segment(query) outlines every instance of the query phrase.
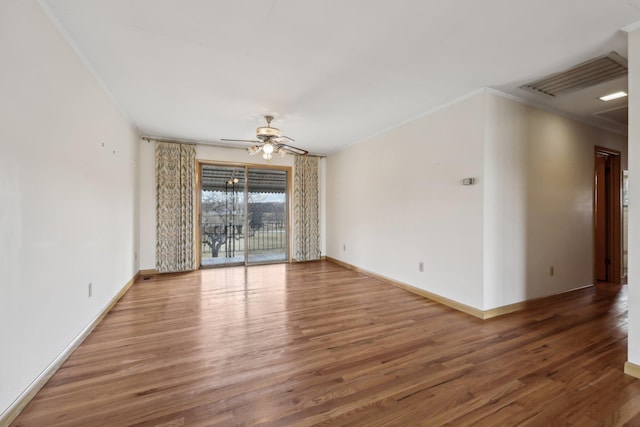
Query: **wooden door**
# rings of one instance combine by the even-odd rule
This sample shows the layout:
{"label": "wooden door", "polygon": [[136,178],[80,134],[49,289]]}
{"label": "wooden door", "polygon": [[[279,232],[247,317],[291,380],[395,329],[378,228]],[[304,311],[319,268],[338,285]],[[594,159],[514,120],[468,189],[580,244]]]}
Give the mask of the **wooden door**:
{"label": "wooden door", "polygon": [[621,158],[619,152],[612,150],[596,147],[595,160],[594,205],[594,273],[596,282],[603,282],[620,283],[622,275],[622,226],[621,187],[622,183],[621,170]]}
{"label": "wooden door", "polygon": [[595,196],[595,260],[596,280],[604,282],[608,281],[610,276],[609,271],[610,262],[607,227],[608,218],[607,199],[607,175],[610,170],[608,163],[608,157],[597,152],[596,157],[596,174],[595,183],[596,187]]}

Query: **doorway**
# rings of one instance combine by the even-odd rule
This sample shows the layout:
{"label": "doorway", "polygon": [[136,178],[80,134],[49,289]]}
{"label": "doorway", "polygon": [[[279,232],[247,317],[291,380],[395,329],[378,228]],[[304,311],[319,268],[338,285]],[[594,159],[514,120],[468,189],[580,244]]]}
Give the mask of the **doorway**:
{"label": "doorway", "polygon": [[289,261],[289,178],[290,172],[288,168],[261,167],[244,165],[223,165],[199,163],[199,224],[198,231],[200,268],[284,262]]}
{"label": "doorway", "polygon": [[622,214],[621,199],[622,177],[620,152],[596,146],[595,153],[594,209],[594,282],[622,283]]}

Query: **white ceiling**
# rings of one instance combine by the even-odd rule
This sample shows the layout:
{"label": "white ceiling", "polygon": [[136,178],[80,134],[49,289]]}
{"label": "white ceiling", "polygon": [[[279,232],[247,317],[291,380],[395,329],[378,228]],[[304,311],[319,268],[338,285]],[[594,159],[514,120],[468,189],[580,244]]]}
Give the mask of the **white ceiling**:
{"label": "white ceiling", "polygon": [[[331,153],[487,86],[596,121],[592,109],[604,109],[592,95],[571,100],[549,100],[517,88],[523,84],[615,50],[627,58],[626,35],[618,30],[640,20],[640,0],[320,0],[42,0],[122,109],[141,134],[214,143],[223,138],[252,139],[266,112],[276,116],[273,125],[297,141],[295,145],[315,153]],[[605,86],[626,86],[626,79]]]}

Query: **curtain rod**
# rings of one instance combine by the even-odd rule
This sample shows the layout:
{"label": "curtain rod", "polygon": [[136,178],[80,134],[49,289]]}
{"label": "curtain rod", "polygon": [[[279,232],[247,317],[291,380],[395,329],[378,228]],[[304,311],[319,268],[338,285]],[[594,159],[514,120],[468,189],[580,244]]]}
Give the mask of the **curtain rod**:
{"label": "curtain rod", "polygon": [[[236,145],[221,143],[223,142],[206,141],[208,142],[200,142],[192,140],[177,139],[173,139],[144,135],[139,138],[148,142],[154,141],[159,142],[194,145],[210,146],[235,149],[242,150],[246,150],[248,147],[240,147]],[[310,153],[306,155],[312,157],[326,158],[328,156],[324,154]]]}
{"label": "curtain rod", "polygon": [[186,140],[174,139],[163,138],[157,137],[148,136],[144,135],[146,136],[141,136],[141,139],[146,141],[149,142],[153,141],[158,142],[171,143],[182,144],[193,145],[197,145],[199,144],[195,141]]}

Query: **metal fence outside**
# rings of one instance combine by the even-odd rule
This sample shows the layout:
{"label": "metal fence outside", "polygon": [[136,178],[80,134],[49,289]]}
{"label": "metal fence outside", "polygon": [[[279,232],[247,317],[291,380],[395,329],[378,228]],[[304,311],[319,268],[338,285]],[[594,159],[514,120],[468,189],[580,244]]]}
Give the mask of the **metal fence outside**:
{"label": "metal fence outside", "polygon": [[219,257],[232,257],[244,252],[246,240],[247,248],[249,253],[265,253],[279,251],[285,251],[287,246],[287,233],[286,224],[282,221],[265,221],[260,224],[252,227],[250,224],[247,232],[243,224],[205,223],[202,224],[202,256]]}

